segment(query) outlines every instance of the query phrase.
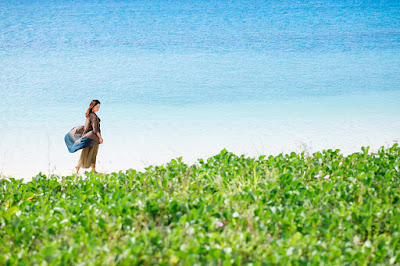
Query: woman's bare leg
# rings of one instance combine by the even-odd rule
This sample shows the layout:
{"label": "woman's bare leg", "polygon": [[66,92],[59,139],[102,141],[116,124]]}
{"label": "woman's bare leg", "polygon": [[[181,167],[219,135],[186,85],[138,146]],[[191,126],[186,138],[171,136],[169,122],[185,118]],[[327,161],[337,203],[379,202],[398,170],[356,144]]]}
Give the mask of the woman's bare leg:
{"label": "woman's bare leg", "polygon": [[91,164],[91,167],[94,173],[94,174],[98,174],[98,173],[95,169],[95,164]]}

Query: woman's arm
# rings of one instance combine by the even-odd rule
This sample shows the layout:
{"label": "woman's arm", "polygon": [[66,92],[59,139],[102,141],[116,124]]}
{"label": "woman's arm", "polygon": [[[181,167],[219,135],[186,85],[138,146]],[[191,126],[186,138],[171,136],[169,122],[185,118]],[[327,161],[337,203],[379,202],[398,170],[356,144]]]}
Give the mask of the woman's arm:
{"label": "woman's arm", "polygon": [[100,125],[99,120],[97,116],[98,115],[92,114],[91,115],[91,120],[93,132],[94,133],[98,136],[99,140],[99,143],[102,144],[103,142],[103,140],[100,133]]}
{"label": "woman's arm", "polygon": [[96,135],[98,136],[100,144],[104,143],[103,142],[103,140],[99,132],[97,132]]}

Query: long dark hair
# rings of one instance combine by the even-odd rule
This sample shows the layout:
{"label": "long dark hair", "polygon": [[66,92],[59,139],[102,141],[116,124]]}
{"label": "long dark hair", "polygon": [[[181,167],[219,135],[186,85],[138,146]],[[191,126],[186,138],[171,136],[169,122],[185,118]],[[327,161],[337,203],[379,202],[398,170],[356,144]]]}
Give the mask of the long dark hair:
{"label": "long dark hair", "polygon": [[92,100],[89,106],[89,107],[86,112],[86,117],[88,118],[90,114],[90,113],[94,112],[91,110],[98,104],[100,104],[100,101],[98,100]]}

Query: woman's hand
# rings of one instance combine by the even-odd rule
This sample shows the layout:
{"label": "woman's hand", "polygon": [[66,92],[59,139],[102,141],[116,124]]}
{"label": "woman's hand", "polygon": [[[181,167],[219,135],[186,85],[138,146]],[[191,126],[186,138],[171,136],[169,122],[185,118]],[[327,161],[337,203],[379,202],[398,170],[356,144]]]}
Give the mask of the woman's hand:
{"label": "woman's hand", "polygon": [[97,132],[96,134],[98,137],[100,145],[101,144],[103,143],[103,140],[99,132]]}

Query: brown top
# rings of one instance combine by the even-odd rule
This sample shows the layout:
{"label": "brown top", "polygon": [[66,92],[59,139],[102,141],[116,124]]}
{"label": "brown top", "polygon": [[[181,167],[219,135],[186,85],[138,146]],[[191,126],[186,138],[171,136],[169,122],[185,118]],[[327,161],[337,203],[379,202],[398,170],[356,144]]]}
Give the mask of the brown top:
{"label": "brown top", "polygon": [[92,112],[93,113],[90,113],[88,118],[86,118],[85,125],[76,127],[73,131],[72,134],[83,134],[79,137],[82,138],[88,138],[92,139],[98,143],[99,143],[99,139],[96,133],[99,132],[101,135],[100,124],[100,120],[96,114]]}
{"label": "brown top", "polygon": [[99,142],[99,139],[97,135],[97,132],[101,133],[100,128],[100,120],[96,114],[92,112],[93,113],[90,113],[88,118],[86,118],[86,121],[84,127],[83,136],[81,137],[87,137]]}

